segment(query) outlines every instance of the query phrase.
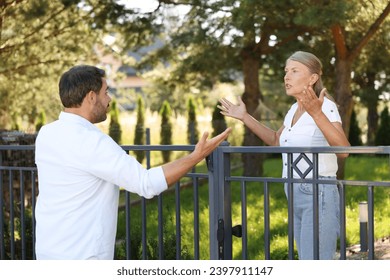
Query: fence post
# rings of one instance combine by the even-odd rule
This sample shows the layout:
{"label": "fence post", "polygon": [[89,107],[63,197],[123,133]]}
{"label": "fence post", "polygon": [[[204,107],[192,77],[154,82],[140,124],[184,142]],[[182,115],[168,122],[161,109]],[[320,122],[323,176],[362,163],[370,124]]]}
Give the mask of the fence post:
{"label": "fence post", "polygon": [[210,260],[225,259],[232,259],[232,237],[231,206],[230,182],[225,182],[226,177],[230,176],[230,154],[224,153],[222,147],[230,144],[224,140],[214,152],[207,157],[207,161],[209,178],[209,207],[210,253]]}

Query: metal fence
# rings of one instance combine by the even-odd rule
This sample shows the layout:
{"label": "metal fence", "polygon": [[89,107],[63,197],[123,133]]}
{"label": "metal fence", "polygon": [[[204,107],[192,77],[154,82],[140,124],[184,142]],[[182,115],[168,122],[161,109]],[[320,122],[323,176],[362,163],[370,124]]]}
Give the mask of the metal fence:
{"label": "metal fence", "polygon": [[[259,246],[248,238],[248,227],[252,226],[247,211],[248,202],[246,198],[248,185],[258,188],[262,193],[257,202],[263,205],[261,222],[263,232],[259,233],[264,239],[264,248],[258,248],[264,252],[264,259],[271,259],[272,236],[270,215],[272,211],[270,193],[273,188],[280,188],[286,183],[291,194],[293,183],[305,182],[313,184],[313,208],[318,209],[318,155],[322,153],[348,153],[352,155],[382,155],[388,159],[390,155],[390,147],[304,147],[294,148],[272,147],[234,147],[225,142],[206,159],[208,169],[200,173],[194,168],[185,178],[157,197],[157,221],[149,221],[152,216],[148,214],[148,201],[123,191],[120,212],[124,214],[125,226],[125,237],[117,240],[118,248],[116,254],[117,258],[134,259],[147,259],[151,258],[166,259],[180,259],[184,258],[199,259],[232,259],[234,255],[233,248],[233,236],[241,237],[241,259],[248,259],[248,248]],[[21,166],[21,159],[33,156],[34,146],[30,145],[0,145],[0,259],[34,259],[35,222],[34,211],[36,197],[39,191],[35,166]],[[270,156],[275,155],[279,157],[285,152],[288,156],[288,169],[291,173],[299,162],[293,160],[293,154],[301,155],[300,159],[308,160],[309,168],[313,173],[313,179],[295,178],[232,176],[232,158],[243,153],[258,153]],[[368,218],[368,259],[375,259],[374,240],[374,189],[378,187],[390,188],[390,181],[340,180],[321,180],[322,183],[338,184],[340,193],[340,259],[346,259],[346,188],[361,187],[367,188]],[[142,145],[122,146],[126,152],[146,151],[146,166],[150,167],[151,153],[164,151],[189,152],[195,147],[191,145],[178,146]],[[290,198],[286,203],[287,212],[288,242],[287,254],[289,259],[294,259],[293,212],[293,202]],[[169,228],[173,227],[174,237],[167,246],[167,219],[164,215],[164,206],[174,207],[174,217]],[[199,193],[200,188],[208,188],[208,201],[206,201],[208,213],[208,226],[200,218],[200,203],[205,203]],[[183,222],[183,205],[192,203],[191,232],[183,232],[183,226],[188,223],[187,219]],[[314,211],[314,258],[319,259],[318,211]],[[183,254],[183,239],[184,234],[190,234],[193,248],[187,248],[189,254]],[[148,222],[153,222],[157,229],[157,236],[148,236]],[[192,201],[183,200],[181,196],[185,189],[191,189]],[[233,203],[237,183],[240,195],[239,204]],[[234,209],[239,206],[241,215],[239,218],[232,215]],[[208,252],[204,252],[200,248],[202,243],[209,243]],[[134,218],[134,205],[140,209],[140,217]],[[208,230],[208,240],[201,240],[201,234]],[[10,156],[17,159],[18,164],[11,165]],[[304,155],[309,153],[313,155],[312,162]],[[136,226],[141,232],[132,231]],[[165,202],[168,196],[174,199]],[[232,224],[238,220],[239,224]],[[150,251],[156,252],[153,256]],[[150,243],[150,239],[156,240]]]}

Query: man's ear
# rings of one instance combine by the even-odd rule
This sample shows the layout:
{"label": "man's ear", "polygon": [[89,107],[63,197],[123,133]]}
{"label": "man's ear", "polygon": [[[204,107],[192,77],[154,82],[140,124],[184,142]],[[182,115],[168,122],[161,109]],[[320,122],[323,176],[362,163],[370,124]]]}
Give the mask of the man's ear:
{"label": "man's ear", "polygon": [[90,104],[95,104],[96,100],[96,93],[92,91],[91,91],[87,93],[85,97],[85,100]]}

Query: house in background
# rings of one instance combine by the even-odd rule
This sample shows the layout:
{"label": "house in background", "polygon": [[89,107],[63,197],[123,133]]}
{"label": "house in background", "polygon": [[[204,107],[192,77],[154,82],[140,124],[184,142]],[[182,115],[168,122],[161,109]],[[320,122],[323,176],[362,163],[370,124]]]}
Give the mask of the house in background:
{"label": "house in background", "polygon": [[[130,65],[124,64],[118,54],[119,50],[115,45],[115,37],[111,36],[106,36],[104,40],[105,46],[94,48],[99,58],[100,62],[98,66],[106,70],[107,80],[110,88],[110,92],[117,101],[120,110],[127,110],[131,111],[135,109],[136,105],[137,95],[143,94],[142,88],[147,86],[148,82],[140,76],[136,69]],[[155,50],[164,44],[160,41],[150,46],[141,48],[137,52],[129,51],[127,52],[127,56],[136,63],[140,61],[144,55],[151,51]]]}

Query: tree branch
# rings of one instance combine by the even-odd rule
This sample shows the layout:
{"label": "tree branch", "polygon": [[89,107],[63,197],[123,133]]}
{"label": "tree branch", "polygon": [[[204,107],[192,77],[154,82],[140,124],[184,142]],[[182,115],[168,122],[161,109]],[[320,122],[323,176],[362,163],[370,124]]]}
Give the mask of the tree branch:
{"label": "tree branch", "polygon": [[59,10],[60,11],[55,12],[44,21],[38,26],[29,34],[28,34],[24,37],[24,41],[25,40],[35,34],[42,30],[47,23],[49,23],[49,22],[60,14],[68,8],[65,7]]}
{"label": "tree branch", "polygon": [[341,59],[346,59],[348,55],[348,51],[347,49],[346,42],[343,29],[342,29],[341,25],[337,23],[331,27],[331,30],[333,35],[336,52]]}
{"label": "tree branch", "polygon": [[349,55],[351,60],[354,60],[359,54],[364,47],[369,41],[374,34],[376,33],[380,26],[384,21],[389,14],[390,10],[390,0],[388,4],[382,13],[370,27],[367,32],[356,45],[352,50]]}
{"label": "tree branch", "polygon": [[40,65],[51,64],[60,62],[64,62],[64,60],[55,59],[51,59],[53,60],[41,61],[33,62],[15,67],[11,68],[8,68],[2,71],[0,71],[0,74],[6,75],[6,73],[11,72],[12,74],[20,72],[27,68]]}

